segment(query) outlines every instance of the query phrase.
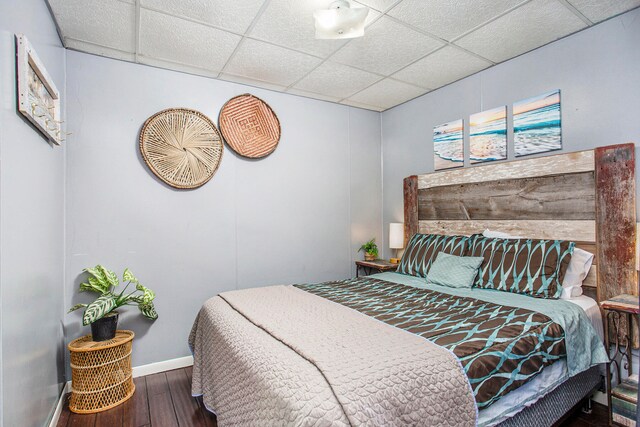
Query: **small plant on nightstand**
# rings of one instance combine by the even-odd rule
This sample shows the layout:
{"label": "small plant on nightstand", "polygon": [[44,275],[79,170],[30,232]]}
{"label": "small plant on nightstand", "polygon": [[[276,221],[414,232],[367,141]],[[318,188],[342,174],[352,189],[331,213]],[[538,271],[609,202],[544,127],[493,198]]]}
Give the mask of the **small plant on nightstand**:
{"label": "small plant on nightstand", "polygon": [[375,238],[372,238],[372,239],[361,246],[359,250],[364,252],[364,259],[367,261],[372,261],[378,258],[378,248],[376,243],[375,242]]}
{"label": "small plant on nightstand", "polygon": [[[79,285],[79,291],[97,292],[100,296],[90,304],[77,304],[70,309],[68,314],[81,308],[85,308],[83,316],[83,325],[91,325],[93,341],[103,341],[111,339],[115,336],[118,318],[117,308],[128,305],[137,305],[142,315],[154,321],[158,316],[153,303],[156,294],[150,289],[142,285],[129,269],[125,269],[121,280],[128,283],[120,293],[114,292],[119,285],[118,275],[101,265],[82,270],[89,274],[88,281]],[[124,294],[131,284],[135,284],[135,290],[129,293]]]}

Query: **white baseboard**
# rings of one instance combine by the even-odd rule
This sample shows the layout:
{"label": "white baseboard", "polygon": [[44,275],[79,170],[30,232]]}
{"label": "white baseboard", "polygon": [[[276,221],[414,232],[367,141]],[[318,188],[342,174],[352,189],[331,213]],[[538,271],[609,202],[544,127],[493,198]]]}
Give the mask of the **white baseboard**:
{"label": "white baseboard", "polygon": [[185,357],[177,358],[159,362],[143,365],[132,368],[132,373],[134,378],[171,370],[178,369],[193,365],[193,356],[187,356]]}
{"label": "white baseboard", "polygon": [[[193,356],[187,356],[179,358],[138,366],[132,368],[132,375],[134,378],[186,367],[193,365]],[[65,385],[60,395],[52,418],[49,424],[49,427],[56,427],[60,417],[64,403],[64,398],[71,390],[71,381],[68,381]]]}
{"label": "white baseboard", "polygon": [[60,417],[64,403],[64,398],[69,391],[70,393],[71,387],[71,382],[67,382],[64,386],[60,395],[54,412],[51,420],[48,427],[56,427]]}

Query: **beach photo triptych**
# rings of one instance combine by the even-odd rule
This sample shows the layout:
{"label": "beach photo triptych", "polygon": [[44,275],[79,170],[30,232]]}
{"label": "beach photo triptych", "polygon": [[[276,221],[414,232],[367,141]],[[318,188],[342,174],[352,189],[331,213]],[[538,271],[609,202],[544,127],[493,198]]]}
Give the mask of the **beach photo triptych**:
{"label": "beach photo triptych", "polygon": [[507,158],[507,107],[503,106],[471,115],[470,118],[470,160],[471,164],[498,160],[503,160]]}
{"label": "beach photo triptych", "polygon": [[518,102],[513,104],[514,138],[515,156],[519,157],[539,153],[558,150],[562,149],[561,134],[560,90],[557,90]]}
{"label": "beach photo triptych", "polygon": [[433,133],[434,159],[434,164],[435,170],[449,169],[464,166],[464,150],[463,127],[463,120],[462,119],[443,124],[435,127]]}
{"label": "beach photo triptych", "polygon": [[[515,155],[517,157],[553,151],[562,149],[560,89],[513,103],[513,139]],[[502,106],[471,115],[469,119],[469,163],[475,164],[507,159],[507,106]],[[434,170],[442,170],[464,166],[465,151],[464,146],[464,121],[460,119],[433,127]]]}

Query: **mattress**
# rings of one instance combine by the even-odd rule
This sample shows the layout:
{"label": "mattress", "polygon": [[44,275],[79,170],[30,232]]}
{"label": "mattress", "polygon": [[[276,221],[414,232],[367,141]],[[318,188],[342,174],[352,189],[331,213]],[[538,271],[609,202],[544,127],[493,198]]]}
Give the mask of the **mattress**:
{"label": "mattress", "polygon": [[601,311],[597,302],[593,299],[585,295],[580,296],[572,298],[566,301],[575,304],[583,309],[586,315],[593,327],[601,341],[605,342],[604,341],[603,321]]}

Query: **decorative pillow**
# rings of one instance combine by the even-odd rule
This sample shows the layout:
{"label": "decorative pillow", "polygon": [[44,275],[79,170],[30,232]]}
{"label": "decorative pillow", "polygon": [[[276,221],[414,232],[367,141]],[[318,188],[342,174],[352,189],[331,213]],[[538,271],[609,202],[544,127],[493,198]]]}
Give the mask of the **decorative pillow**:
{"label": "decorative pillow", "polygon": [[[581,296],[583,294],[582,285],[590,270],[594,258],[594,254],[576,247],[573,252],[562,282],[562,290],[561,299],[569,299]],[[486,229],[482,234],[486,237],[495,237],[517,239],[521,239],[522,237],[509,234],[493,230]]]}
{"label": "decorative pillow", "polygon": [[451,236],[432,234],[415,234],[410,240],[405,250],[396,272],[409,275],[421,277],[426,277],[432,264],[439,252],[443,252],[454,255],[461,256],[468,250],[469,236]]}
{"label": "decorative pillow", "polygon": [[479,268],[484,260],[484,257],[462,257],[448,254],[444,252],[440,252],[433,263],[426,278],[427,284],[433,284],[457,288],[471,288],[478,274]]}
{"label": "decorative pillow", "polygon": [[575,243],[566,241],[554,240],[522,239],[488,238],[481,235],[473,235],[470,245],[470,249],[467,255],[484,257],[484,263],[475,285],[477,287],[524,294],[540,298],[559,298],[562,293],[562,288],[561,284],[570,261]]}
{"label": "decorative pillow", "polygon": [[564,276],[562,283],[562,287],[563,289],[561,297],[563,299],[568,299],[581,296],[583,294],[582,285],[590,270],[594,258],[594,254],[576,247],[573,253],[569,264]]}

